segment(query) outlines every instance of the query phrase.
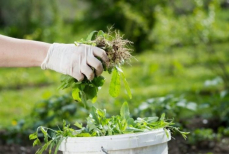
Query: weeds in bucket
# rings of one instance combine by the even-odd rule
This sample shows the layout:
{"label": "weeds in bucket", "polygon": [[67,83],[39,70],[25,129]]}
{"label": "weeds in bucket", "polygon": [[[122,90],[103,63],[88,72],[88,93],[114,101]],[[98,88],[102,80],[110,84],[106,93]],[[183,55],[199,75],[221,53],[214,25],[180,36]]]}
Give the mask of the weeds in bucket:
{"label": "weeds in bucket", "polygon": [[92,107],[89,115],[87,118],[87,123],[85,128],[82,123],[77,122],[73,125],[79,129],[74,129],[70,127],[70,125],[63,121],[63,129],[55,130],[41,126],[37,128],[37,131],[29,136],[30,140],[34,140],[33,145],[40,145],[41,143],[39,137],[39,133],[43,133],[45,144],[35,153],[42,154],[44,150],[49,150],[50,154],[54,148],[55,149],[54,153],[57,153],[59,147],[62,141],[68,137],[85,137],[106,136],[133,133],[150,131],[153,130],[163,128],[168,138],[169,136],[168,130],[179,132],[186,140],[186,135],[190,133],[186,132],[179,131],[179,128],[172,126],[175,124],[171,121],[167,121],[165,118],[165,114],[162,114],[160,118],[156,117],[150,117],[138,118],[135,120],[131,118],[129,110],[128,103],[124,102],[120,110],[120,115],[113,116],[107,119],[106,110],[102,110],[94,107]]}

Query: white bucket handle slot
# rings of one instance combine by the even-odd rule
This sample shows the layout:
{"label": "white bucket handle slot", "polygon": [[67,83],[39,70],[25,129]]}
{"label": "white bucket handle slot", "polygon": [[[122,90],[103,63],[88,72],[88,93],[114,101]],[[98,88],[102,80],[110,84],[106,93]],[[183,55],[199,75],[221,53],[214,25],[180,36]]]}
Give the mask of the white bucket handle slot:
{"label": "white bucket handle slot", "polygon": [[108,151],[103,148],[103,145],[101,148],[102,152],[106,153],[104,154],[109,154]]}

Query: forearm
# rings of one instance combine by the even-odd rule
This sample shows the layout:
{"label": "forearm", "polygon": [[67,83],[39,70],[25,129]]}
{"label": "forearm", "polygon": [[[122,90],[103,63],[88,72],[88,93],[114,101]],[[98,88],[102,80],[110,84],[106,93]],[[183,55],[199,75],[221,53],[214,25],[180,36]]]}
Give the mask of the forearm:
{"label": "forearm", "polygon": [[19,39],[16,39],[0,35],[0,67],[33,67],[40,66],[47,54],[47,52],[50,46],[50,44],[42,42]]}

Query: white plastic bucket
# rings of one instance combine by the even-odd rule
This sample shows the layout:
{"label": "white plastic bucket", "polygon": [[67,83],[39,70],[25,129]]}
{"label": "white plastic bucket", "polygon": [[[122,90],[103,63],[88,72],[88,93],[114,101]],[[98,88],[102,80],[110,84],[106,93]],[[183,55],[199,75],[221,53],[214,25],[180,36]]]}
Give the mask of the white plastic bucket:
{"label": "white plastic bucket", "polygon": [[151,131],[147,132],[130,134],[118,135],[99,137],[70,137],[63,141],[60,146],[59,150],[60,150],[65,154],[168,154],[168,149],[167,142],[172,139],[169,131],[169,137],[167,137],[165,131],[162,129],[158,129]]}

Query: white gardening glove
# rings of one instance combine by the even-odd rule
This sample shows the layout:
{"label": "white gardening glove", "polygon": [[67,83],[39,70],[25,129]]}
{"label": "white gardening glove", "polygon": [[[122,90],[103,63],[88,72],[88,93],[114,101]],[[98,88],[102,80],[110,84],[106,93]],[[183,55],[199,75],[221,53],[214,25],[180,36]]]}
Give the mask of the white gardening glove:
{"label": "white gardening glove", "polygon": [[84,78],[84,74],[87,78],[87,79],[91,81],[94,77],[95,76],[92,68],[96,69],[96,75],[99,76],[103,71],[103,66],[101,62],[94,56],[96,56],[100,58],[106,63],[108,59],[105,51],[97,47],[81,44],[77,46],[73,44],[63,44],[55,43],[51,45],[49,49],[46,57],[41,65],[42,70],[43,69],[50,69],[60,73],[69,75],[73,77],[79,81],[82,81]]}

